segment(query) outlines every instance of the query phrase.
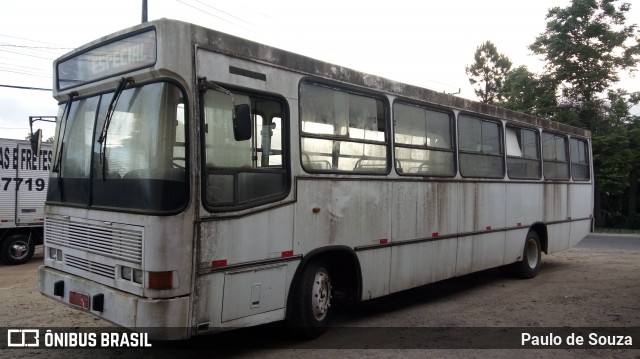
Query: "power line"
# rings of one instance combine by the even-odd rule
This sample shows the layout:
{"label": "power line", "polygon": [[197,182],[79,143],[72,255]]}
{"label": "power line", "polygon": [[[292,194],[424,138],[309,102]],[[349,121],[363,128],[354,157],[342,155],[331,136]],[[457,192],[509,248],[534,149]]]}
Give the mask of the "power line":
{"label": "power line", "polygon": [[11,88],[27,90],[49,91],[52,91],[52,89],[39,88],[35,87],[28,87],[12,85],[0,84],[0,87]]}
{"label": "power line", "polygon": [[19,74],[24,75],[40,77],[47,78],[52,78],[51,76],[47,75],[30,72],[23,71],[19,71],[14,69],[0,68],[0,72],[6,72]]}
{"label": "power line", "polygon": [[5,47],[25,48],[26,49],[42,49],[61,50],[72,50],[73,48],[56,47],[36,46],[20,45],[5,43],[0,43],[0,46]]}
{"label": "power line", "polygon": [[18,52],[2,49],[0,49],[0,51],[5,52],[21,55],[26,56],[48,60],[54,60],[54,58],[49,58],[35,55],[31,54],[24,53]]}
{"label": "power line", "polygon": [[231,17],[241,21],[251,26],[255,26],[255,25],[244,20],[234,15],[219,9],[204,2],[199,0],[193,0],[201,4],[214,10],[227,15]]}
{"label": "power line", "polygon": [[226,19],[219,16],[213,14],[207,11],[190,4],[187,3],[181,0],[175,0],[178,2],[197,10],[216,18],[225,22],[232,25],[237,26],[247,31],[251,31],[251,30],[239,24],[230,21]]}
{"label": "power line", "polygon": [[57,44],[35,40],[19,37],[7,35],[0,34],[0,37],[7,37],[9,38],[21,40],[33,42],[44,44],[52,45],[56,46],[60,46],[61,45]]}

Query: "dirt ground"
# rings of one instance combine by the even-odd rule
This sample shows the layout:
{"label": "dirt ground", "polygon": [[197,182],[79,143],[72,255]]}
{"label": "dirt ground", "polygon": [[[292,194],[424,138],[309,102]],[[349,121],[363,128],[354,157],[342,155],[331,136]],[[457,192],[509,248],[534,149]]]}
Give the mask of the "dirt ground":
{"label": "dirt ground", "polygon": [[[157,346],[153,349],[132,351],[128,349],[13,349],[0,352],[1,358],[85,358],[112,357],[125,358],[173,356],[185,357],[262,358],[324,358],[329,357],[354,358],[394,358],[398,357],[535,358],[640,358],[640,349],[461,349],[439,348],[424,342],[433,339],[434,330],[424,328],[438,328],[441,338],[457,328],[474,328],[482,334],[483,328],[503,327],[510,331],[520,328],[574,328],[621,327],[622,334],[639,333],[640,323],[640,250],[573,249],[544,257],[540,274],[532,280],[522,280],[506,277],[498,270],[490,270],[397,294],[356,307],[339,310],[334,323],[344,329],[330,328],[326,334],[311,342],[299,342],[270,327],[236,331]],[[48,299],[38,293],[36,273],[43,254],[38,253],[28,264],[20,266],[0,265],[0,333],[0,349],[6,336],[6,328],[61,327],[78,328],[111,326],[106,322]],[[473,343],[473,330],[459,329]],[[255,343],[228,348],[227,343]],[[640,340],[636,334],[634,340]]]}

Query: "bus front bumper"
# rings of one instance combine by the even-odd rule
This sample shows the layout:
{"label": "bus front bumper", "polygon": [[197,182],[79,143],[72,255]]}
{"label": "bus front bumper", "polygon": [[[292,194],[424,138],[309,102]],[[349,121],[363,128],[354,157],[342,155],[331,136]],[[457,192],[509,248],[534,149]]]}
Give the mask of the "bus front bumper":
{"label": "bus front bumper", "polygon": [[136,331],[148,333],[151,339],[166,340],[186,339],[190,336],[189,323],[189,296],[165,299],[149,299],[130,294],[95,282],[42,265],[38,270],[38,288],[41,294],[67,305],[75,309],[90,313],[114,324]]}

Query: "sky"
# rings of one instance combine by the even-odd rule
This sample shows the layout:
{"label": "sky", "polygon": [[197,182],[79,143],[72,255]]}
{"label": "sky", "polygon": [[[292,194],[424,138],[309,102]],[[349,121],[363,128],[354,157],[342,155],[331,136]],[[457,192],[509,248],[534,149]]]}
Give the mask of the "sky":
{"label": "sky", "polygon": [[[377,1],[326,0],[322,2],[293,0],[244,0],[224,1],[202,0],[148,0],[148,19],[170,18],[189,22],[367,73],[471,99],[477,99],[465,73],[465,67],[473,62],[473,54],[478,46],[488,40],[495,44],[499,52],[510,58],[514,68],[525,64],[532,72],[542,72],[544,64],[539,57],[532,54],[527,48],[545,29],[547,11],[554,6],[566,7],[571,0],[468,0],[422,1],[411,0]],[[87,1],[83,0],[21,0],[3,2],[0,17],[0,138],[25,138],[29,130],[28,117],[57,115],[57,103],[49,90],[52,86],[53,60],[77,47],[106,35],[141,23],[142,0]],[[639,73],[634,78],[621,73],[623,79],[618,86],[629,91],[640,91]],[[627,0],[632,6],[627,22],[640,22],[640,0]],[[54,135],[52,126],[40,122],[45,138]],[[17,86],[35,88],[30,90],[10,88],[5,86]]]}

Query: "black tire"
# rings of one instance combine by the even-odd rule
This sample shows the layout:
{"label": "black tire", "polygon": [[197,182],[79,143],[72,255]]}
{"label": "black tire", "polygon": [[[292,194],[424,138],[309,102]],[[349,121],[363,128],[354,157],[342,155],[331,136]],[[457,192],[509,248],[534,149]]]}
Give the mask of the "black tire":
{"label": "black tire", "polygon": [[25,234],[13,234],[3,240],[0,246],[0,258],[5,263],[11,265],[23,264],[24,263],[31,259],[35,251],[35,243]]}
{"label": "black tire", "polygon": [[326,331],[329,324],[332,312],[331,308],[332,290],[331,281],[327,267],[321,262],[312,262],[304,268],[299,281],[294,290],[291,310],[289,318],[289,324],[293,331],[294,335],[302,339],[312,339],[321,335]]}
{"label": "black tire", "polygon": [[539,237],[537,233],[531,230],[527,235],[525,242],[522,259],[523,260],[512,264],[513,273],[517,276],[525,279],[529,279],[535,277],[539,271],[541,260],[541,246]]}

